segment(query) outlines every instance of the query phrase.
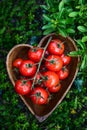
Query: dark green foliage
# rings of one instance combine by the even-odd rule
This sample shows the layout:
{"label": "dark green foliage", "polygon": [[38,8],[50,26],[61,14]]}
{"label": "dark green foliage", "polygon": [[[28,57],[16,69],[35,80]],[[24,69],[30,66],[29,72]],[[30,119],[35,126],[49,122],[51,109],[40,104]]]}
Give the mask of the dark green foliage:
{"label": "dark green foliage", "polygon": [[24,0],[21,3],[21,0],[16,0],[18,1],[12,0],[7,0],[9,1],[3,0],[0,3],[0,38],[1,36],[0,41],[0,47],[2,47],[2,44],[5,49],[8,45],[11,48],[13,44],[26,43],[32,35],[32,34],[36,36],[39,35],[40,35],[40,30],[38,30],[39,25],[37,20],[35,20],[35,16],[37,11],[38,5],[37,5],[35,0],[30,1]]}
{"label": "dark green foliage", "polygon": [[[65,36],[69,35],[74,36],[74,38],[78,37],[78,35],[80,39],[81,37],[80,38],[79,34],[82,36],[85,32],[87,35],[87,25],[86,21],[87,17],[87,5],[85,1],[67,0],[55,1],[57,0],[51,1],[53,0],[46,0],[46,5],[41,5],[41,6],[45,11],[46,9],[46,13],[43,13],[44,24],[45,24],[42,28],[44,31],[45,29],[44,34],[49,34],[47,33],[52,32],[54,31],[61,34]],[[76,31],[76,35],[75,33]]]}
{"label": "dark green foliage", "polygon": [[[43,2],[40,0],[1,0],[0,3],[0,130],[87,130],[87,91],[86,87],[87,82],[86,77],[87,74],[85,70],[87,63],[87,57],[86,59],[87,53],[86,46],[87,38],[87,5],[85,1],[86,0],[46,0]],[[79,75],[76,79],[71,89],[68,93],[63,101],[52,114],[49,118],[42,123],[39,123],[24,104],[14,90],[13,86],[10,82],[7,74],[5,62],[6,62],[6,57],[8,52],[14,45],[22,43],[27,43],[36,46],[43,35],[42,36],[42,31],[41,27],[46,30],[46,33],[53,32],[57,30],[58,31],[62,34],[66,35],[67,34],[71,36],[76,39],[78,48],[79,51],[72,54],[73,55],[78,55],[75,53],[79,53],[85,56],[82,57],[83,64],[78,74]],[[42,11],[44,15],[45,20],[43,19],[42,18]],[[81,72],[82,69],[84,69],[83,74]],[[65,27],[65,32],[64,30]]]}

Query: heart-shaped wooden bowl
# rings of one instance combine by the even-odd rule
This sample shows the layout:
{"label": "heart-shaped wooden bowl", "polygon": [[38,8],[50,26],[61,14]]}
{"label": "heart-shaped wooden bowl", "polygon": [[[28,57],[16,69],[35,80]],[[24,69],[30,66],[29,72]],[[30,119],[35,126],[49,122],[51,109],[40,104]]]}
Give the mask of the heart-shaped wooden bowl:
{"label": "heart-shaped wooden bowl", "polygon": [[[78,57],[76,58],[72,58],[70,65],[67,67],[69,67],[70,75],[68,78],[63,81],[62,82],[62,87],[60,91],[58,93],[54,94],[53,98],[52,98],[48,104],[44,105],[37,105],[33,103],[32,102],[30,99],[25,96],[22,96],[20,95],[21,98],[33,115],[35,115],[35,116],[39,122],[41,122],[45,120],[55,109],[61,102],[64,98],[71,87],[73,82],[74,81],[78,71],[78,65],[79,59]],[[28,59],[27,53],[31,46],[27,44],[21,44],[14,46],[10,51],[7,56],[6,64],[7,68],[7,71],[10,79],[14,87],[16,79],[18,78],[14,73],[13,69],[12,68],[12,63],[15,59],[20,57],[24,59]],[[65,46],[65,52],[76,51],[77,49],[77,48],[74,41],[69,37],[64,37],[60,35],[57,35],[53,33],[51,34],[50,34],[42,38],[39,44],[39,46],[40,46],[44,47],[46,44],[50,36],[52,36],[52,39],[57,38],[64,42]]]}

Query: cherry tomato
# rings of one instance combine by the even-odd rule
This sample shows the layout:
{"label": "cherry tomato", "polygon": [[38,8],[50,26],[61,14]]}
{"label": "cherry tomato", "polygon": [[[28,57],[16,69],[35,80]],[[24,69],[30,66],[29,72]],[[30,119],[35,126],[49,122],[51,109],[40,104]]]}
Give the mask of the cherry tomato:
{"label": "cherry tomato", "polygon": [[62,57],[60,57],[56,55],[49,55],[46,59],[45,65],[49,70],[54,71],[59,71],[63,66],[63,62],[61,58]]}
{"label": "cherry tomato", "polygon": [[21,64],[19,69],[20,73],[24,76],[33,76],[36,72],[37,67],[36,66],[34,62],[30,60],[24,60]]}
{"label": "cherry tomato", "polygon": [[31,92],[30,97],[33,102],[34,103],[39,105],[43,104],[47,104],[48,102],[49,95],[47,91],[43,88],[39,87],[34,88]]}
{"label": "cherry tomato", "polygon": [[28,55],[29,59],[30,59],[35,62],[39,62],[41,58],[43,53],[43,49],[42,48],[38,48],[34,47],[36,48],[32,48],[28,51]]}
{"label": "cherry tomato", "polygon": [[61,40],[57,39],[54,39],[53,41],[52,39],[48,46],[48,50],[51,54],[60,55],[64,52],[64,47],[65,49],[64,44]]}
{"label": "cherry tomato", "polygon": [[13,67],[19,68],[23,60],[22,58],[18,58],[14,60],[12,66],[13,64]]}
{"label": "cherry tomato", "polygon": [[69,70],[64,66],[59,72],[57,72],[58,75],[60,80],[63,80],[67,78],[69,74]]}
{"label": "cherry tomato", "polygon": [[49,91],[53,93],[54,93],[58,92],[61,88],[61,84],[59,83],[58,85],[51,87],[49,87]]}
{"label": "cherry tomato", "polygon": [[22,95],[26,95],[26,94],[30,93],[32,85],[30,81],[25,79],[19,79],[21,80],[17,80],[15,84],[15,90],[18,94]]}
{"label": "cherry tomato", "polygon": [[61,57],[64,65],[68,65],[70,63],[71,59],[71,57],[67,55],[62,54]]}
{"label": "cherry tomato", "polygon": [[57,85],[58,85],[59,81],[59,77],[58,76],[55,72],[51,71],[48,71],[43,74],[44,78],[43,80],[45,81],[43,81],[44,85],[48,88],[53,87]]}

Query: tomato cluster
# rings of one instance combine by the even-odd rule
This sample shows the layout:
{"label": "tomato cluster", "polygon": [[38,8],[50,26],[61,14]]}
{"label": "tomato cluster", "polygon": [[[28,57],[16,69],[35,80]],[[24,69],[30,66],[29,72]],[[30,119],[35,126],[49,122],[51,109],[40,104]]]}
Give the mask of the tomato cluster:
{"label": "tomato cluster", "polygon": [[13,68],[17,68],[18,70],[18,72],[21,76],[21,78],[17,79],[15,83],[15,90],[18,94],[28,96],[26,97],[30,98],[33,103],[38,104],[46,104],[49,102],[50,96],[53,92],[54,94],[58,92],[61,88],[62,87],[61,82],[69,76],[69,70],[67,66],[70,64],[71,58],[70,56],[66,55],[65,54],[65,47],[64,42],[63,42],[59,39],[54,39],[50,41],[47,48],[43,47],[45,48],[37,47],[33,47],[29,49],[27,54],[28,58],[26,60],[22,58],[18,58],[13,61]]}

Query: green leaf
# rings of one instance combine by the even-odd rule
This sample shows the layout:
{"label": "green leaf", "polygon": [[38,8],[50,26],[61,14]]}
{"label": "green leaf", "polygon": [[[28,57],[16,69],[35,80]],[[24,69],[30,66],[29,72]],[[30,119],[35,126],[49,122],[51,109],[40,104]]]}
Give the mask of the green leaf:
{"label": "green leaf", "polygon": [[87,66],[87,54],[85,54],[83,58],[82,63],[80,68],[82,71],[85,67],[86,70]]}
{"label": "green leaf", "polygon": [[76,17],[78,14],[78,12],[74,11],[70,13],[69,12],[69,17]]}
{"label": "green leaf", "polygon": [[77,51],[73,51],[68,54],[70,56],[74,57],[81,56],[82,55],[84,51],[83,50],[79,50]]}
{"label": "green leaf", "polygon": [[43,5],[40,5],[40,7],[46,10],[48,10],[47,6]]}
{"label": "green leaf", "polygon": [[79,0],[79,4],[83,4],[83,0]]}
{"label": "green leaf", "polygon": [[81,32],[87,32],[87,28],[83,26],[78,26],[77,29]]}
{"label": "green leaf", "polygon": [[58,28],[60,34],[64,36],[65,38],[67,35],[67,34],[65,30],[60,28]]}
{"label": "green leaf", "polygon": [[55,27],[51,24],[47,24],[43,26],[42,29],[45,29],[51,28]]}
{"label": "green leaf", "polygon": [[59,11],[61,11],[64,6],[64,1],[62,0],[59,4]]}
{"label": "green leaf", "polygon": [[68,28],[67,31],[69,33],[75,33],[75,30],[70,28]]}
{"label": "green leaf", "polygon": [[71,24],[71,22],[73,26],[74,20],[73,18],[69,18],[67,19],[66,20],[66,24]]}
{"label": "green leaf", "polygon": [[80,9],[81,7],[82,6],[78,5],[77,4],[76,9]]}
{"label": "green leaf", "polygon": [[48,15],[43,14],[43,18],[47,21],[48,21],[48,22],[52,20],[47,16]]}
{"label": "green leaf", "polygon": [[0,29],[0,34],[3,34],[5,32],[6,28],[7,27],[2,27],[4,28]]}
{"label": "green leaf", "polygon": [[66,26],[66,19],[62,19],[60,22],[60,24],[64,24],[62,25]]}
{"label": "green leaf", "polygon": [[84,42],[83,42],[79,39],[77,40],[75,40],[79,46],[80,47],[84,50],[86,50],[86,46]]}
{"label": "green leaf", "polygon": [[85,37],[82,37],[82,42],[86,42],[87,40],[87,36],[83,36]]}
{"label": "green leaf", "polygon": [[78,109],[77,108],[78,99],[76,95],[74,102],[74,109]]}
{"label": "green leaf", "polygon": [[[56,27],[59,27],[60,32],[62,30],[64,31],[64,30],[66,26],[67,25],[65,25],[61,23]],[[60,30],[60,29],[61,29],[61,30]]]}
{"label": "green leaf", "polygon": [[46,29],[43,33],[43,35],[46,35],[53,32],[55,30],[51,28],[48,29]]}
{"label": "green leaf", "polygon": [[61,18],[63,15],[65,8],[63,8],[59,11],[58,18]]}

